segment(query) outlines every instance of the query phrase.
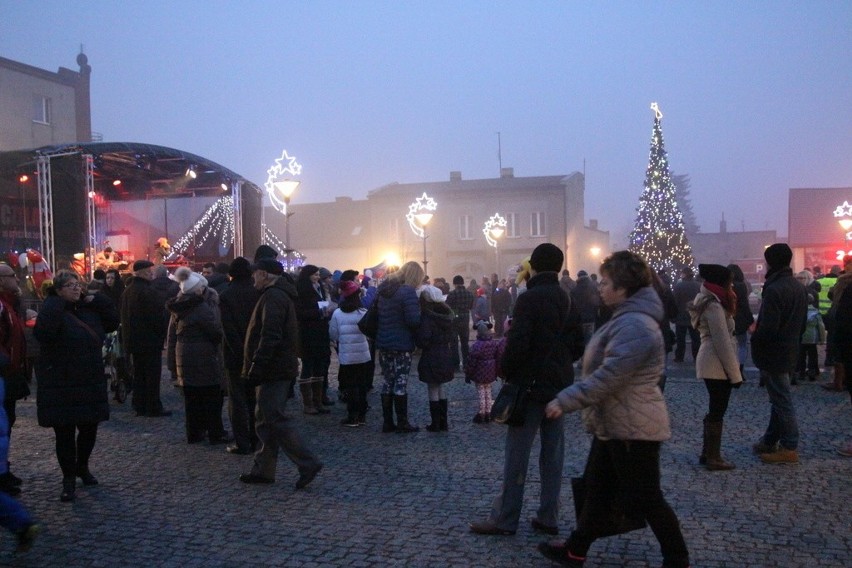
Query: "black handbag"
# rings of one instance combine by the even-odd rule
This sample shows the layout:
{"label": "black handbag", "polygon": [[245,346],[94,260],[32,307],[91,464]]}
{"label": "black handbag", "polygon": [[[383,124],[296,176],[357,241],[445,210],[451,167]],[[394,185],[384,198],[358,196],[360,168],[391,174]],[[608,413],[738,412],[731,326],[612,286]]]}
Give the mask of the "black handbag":
{"label": "black handbag", "polygon": [[[608,499],[608,518],[602,526],[602,530],[595,535],[599,537],[604,537],[613,536],[645,528],[648,525],[644,519],[630,517],[625,514],[610,495]],[[573,477],[571,481],[575,512],[578,525],[579,523],[582,511],[584,506],[586,493],[585,477]]]}
{"label": "black handbag", "polygon": [[497,423],[512,426],[523,426],[527,407],[527,402],[530,389],[528,385],[520,385],[513,383],[504,382],[491,408],[491,420]]}
{"label": "black handbag", "polygon": [[377,296],[373,303],[359,321],[357,325],[362,334],[363,334],[370,339],[375,339],[378,331],[378,305],[379,299]]}

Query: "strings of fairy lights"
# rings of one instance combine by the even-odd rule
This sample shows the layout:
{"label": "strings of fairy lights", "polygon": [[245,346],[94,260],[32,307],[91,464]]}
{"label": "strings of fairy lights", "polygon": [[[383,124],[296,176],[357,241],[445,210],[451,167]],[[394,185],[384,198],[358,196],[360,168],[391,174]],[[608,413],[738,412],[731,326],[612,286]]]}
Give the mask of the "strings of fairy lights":
{"label": "strings of fairy lights", "polygon": [[676,189],[670,175],[661,126],[662,115],[657,104],[653,103],[650,108],[655,111],[655,115],[649,159],[644,185],[644,191],[640,198],[635,225],[630,235],[630,250],[645,258],[655,270],[667,269],[671,271],[693,265],[694,259],[686,237],[683,217],[677,205],[675,193]]}
{"label": "strings of fairy lights", "polygon": [[190,247],[201,248],[212,237],[218,239],[220,243],[232,244],[235,235],[233,201],[231,196],[225,196],[220,198],[209,207],[188,231],[175,242],[171,248],[178,253],[183,254],[187,252]]}

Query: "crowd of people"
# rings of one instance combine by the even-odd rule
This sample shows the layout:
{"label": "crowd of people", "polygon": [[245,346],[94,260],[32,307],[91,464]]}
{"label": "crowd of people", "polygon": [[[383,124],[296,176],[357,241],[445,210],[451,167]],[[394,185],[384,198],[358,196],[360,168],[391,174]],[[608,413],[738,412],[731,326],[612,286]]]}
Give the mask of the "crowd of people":
{"label": "crowd of people", "polygon": [[[697,378],[705,383],[709,400],[698,463],[715,472],[736,467],[721,455],[724,417],[733,391],[743,385],[749,348],[770,402],[770,423],[752,449],[765,463],[797,463],[799,436],[791,385],[819,376],[816,346],[828,340],[826,363],[835,367],[831,390],[844,388],[843,367],[852,364],[852,294],[843,293],[852,277],[852,255],[829,276],[806,270],[793,275],[789,246],[778,243],[765,249],[768,271],[756,320],[748,301],[749,288],[738,265],[698,264],[698,277],[686,266],[675,284],[634,253],[619,251],[606,258],[595,275],[580,269],[572,279],[560,248],[547,242],[534,249],[513,280],[491,276],[467,283],[461,275],[431,280],[418,262],[408,262],[376,282],[355,270],[334,271],[307,264],[295,275],[285,272],[274,249],[262,244],[251,261],[240,256],[229,263],[206,263],[199,273],[182,266],[172,276],[163,264],[139,259],[126,279],[117,270],[97,271],[87,284],[72,270],[61,270],[45,286],[45,298],[35,318],[21,311],[17,279],[11,267],[0,264],[0,371],[5,389],[4,412],[10,427],[15,422],[15,401],[29,395],[24,321],[35,321],[38,424],[53,429],[62,479],[60,501],[75,501],[77,479],[85,485],[99,484],[89,468],[99,424],[110,417],[102,350],[105,336],[118,331],[131,382],[132,406],[138,418],[171,417],[160,400],[163,362],[183,395],[186,443],[222,444],[229,453],[254,456],[252,468],[238,478],[246,484],[273,484],[280,451],[298,468],[297,490],[308,486],[324,466],[302,438],[286,404],[298,392],[303,415],[322,417],[334,403],[329,384],[333,349],[337,354],[338,399],[347,406],[341,427],[356,428],[367,424],[367,394],[373,388],[377,360],[380,369],[381,433],[407,434],[421,430],[409,417],[409,386],[415,359],[418,379],[427,386],[431,433],[449,430],[447,384],[460,373],[476,392],[479,405],[473,423],[490,423],[496,379],[518,386],[517,419],[507,424],[502,485],[487,517],[469,526],[478,535],[513,535],[518,529],[531,450],[537,434],[540,440],[541,494],[539,508],[530,521],[534,531],[557,535],[565,440],[562,414],[580,410],[593,440],[584,473],[574,492],[578,523],[567,539],[541,543],[543,555],[566,566],[582,566],[590,546],[599,538],[649,525],[660,542],[665,566],[688,567],[689,555],[677,518],[660,490],[660,447],[671,435],[664,392],[669,353],[674,350],[674,363],[685,361],[688,335]],[[0,414],[0,499],[5,526],[17,534],[21,551],[31,546],[38,526],[12,497],[20,493],[21,480],[10,471],[7,458],[9,434]],[[226,395],[231,433],[225,430],[222,414]],[[837,451],[852,456],[852,441]]]}

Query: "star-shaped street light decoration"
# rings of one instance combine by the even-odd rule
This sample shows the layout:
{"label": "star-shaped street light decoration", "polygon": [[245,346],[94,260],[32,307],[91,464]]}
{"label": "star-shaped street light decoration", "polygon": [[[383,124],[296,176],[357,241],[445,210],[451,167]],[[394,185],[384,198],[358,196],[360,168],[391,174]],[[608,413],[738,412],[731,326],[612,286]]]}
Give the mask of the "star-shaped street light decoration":
{"label": "star-shaped street light decoration", "polygon": [[437,207],[437,202],[424,192],[422,196],[417,198],[414,202],[409,205],[409,210],[405,217],[408,222],[411,229],[417,237],[424,238],[425,234],[424,226],[428,223]]}
{"label": "star-shaped street light decoration", "polygon": [[267,170],[268,177],[264,185],[274,208],[280,212],[286,214],[290,196],[300,182],[288,179],[286,179],[287,174],[295,176],[301,174],[302,166],[297,162],[295,157],[289,156],[285,148],[282,153],[281,157],[275,160],[275,164],[271,168]]}
{"label": "star-shaped street light decoration", "polygon": [[497,213],[495,213],[485,224],[483,230],[486,240],[491,247],[496,247],[497,243],[496,239],[500,237],[504,232],[508,221]]}
{"label": "star-shaped street light decoration", "polygon": [[837,207],[834,211],[834,217],[852,217],[852,205],[848,201],[844,201],[842,205],[837,206]]}

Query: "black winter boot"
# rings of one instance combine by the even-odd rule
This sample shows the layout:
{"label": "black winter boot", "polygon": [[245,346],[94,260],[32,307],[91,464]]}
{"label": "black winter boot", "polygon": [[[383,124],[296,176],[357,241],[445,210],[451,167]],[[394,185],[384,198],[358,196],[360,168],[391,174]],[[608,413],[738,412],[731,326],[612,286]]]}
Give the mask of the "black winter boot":
{"label": "black winter boot", "polygon": [[439,401],[429,401],[429,408],[431,419],[431,424],[426,426],[426,430],[430,432],[436,432],[440,431],[441,421],[441,407]]}
{"label": "black winter boot", "polygon": [[389,394],[381,394],[381,400],[383,416],[383,423],[382,432],[385,433],[395,432],[396,428],[393,417],[393,396]]}
{"label": "black winter boot", "polygon": [[398,396],[394,396],[394,405],[397,417],[397,424],[396,433],[409,433],[418,432],[419,428],[410,424],[408,420],[407,405],[407,395],[402,395]]}
{"label": "black winter boot", "polygon": [[440,420],[441,418],[440,427],[441,431],[448,431],[448,400],[446,399],[439,400],[440,408]]}

